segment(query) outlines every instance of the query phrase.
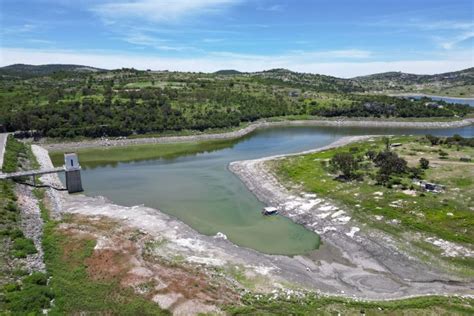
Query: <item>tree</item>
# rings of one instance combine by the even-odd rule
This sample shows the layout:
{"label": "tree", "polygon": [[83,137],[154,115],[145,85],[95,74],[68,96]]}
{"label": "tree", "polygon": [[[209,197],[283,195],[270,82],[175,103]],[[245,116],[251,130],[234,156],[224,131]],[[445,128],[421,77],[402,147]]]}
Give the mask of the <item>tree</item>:
{"label": "tree", "polygon": [[374,160],[377,154],[374,150],[368,150],[365,155],[366,155],[367,158],[372,161]]}
{"label": "tree", "polygon": [[386,149],[386,151],[389,151],[390,149],[390,138],[388,137],[383,137],[383,141],[385,145]]}
{"label": "tree", "polygon": [[377,174],[377,181],[383,184],[387,183],[392,175],[395,175],[405,173],[407,170],[407,161],[399,157],[395,152],[386,151],[380,152],[377,156],[374,161],[376,166],[380,168]]}
{"label": "tree", "polygon": [[420,168],[424,169],[428,169],[429,167],[429,160],[424,158],[422,158],[419,160],[420,166]]}
{"label": "tree", "polygon": [[329,162],[333,170],[337,172],[341,172],[343,177],[346,179],[350,179],[354,178],[355,174],[359,167],[357,159],[350,153],[336,153]]}
{"label": "tree", "polygon": [[439,144],[440,138],[432,135],[430,134],[429,134],[425,136],[427,140],[431,143],[432,146],[438,145]]}
{"label": "tree", "polygon": [[440,155],[440,159],[447,159],[447,158],[449,155],[447,152],[440,150],[439,155]]}

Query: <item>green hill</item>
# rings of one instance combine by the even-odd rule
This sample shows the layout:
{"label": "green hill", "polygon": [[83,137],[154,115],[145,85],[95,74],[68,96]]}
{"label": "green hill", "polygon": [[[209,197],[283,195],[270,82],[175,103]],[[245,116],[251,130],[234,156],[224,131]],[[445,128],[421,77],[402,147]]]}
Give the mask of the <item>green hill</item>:
{"label": "green hill", "polygon": [[7,66],[0,68],[0,76],[4,77],[8,77],[29,78],[34,77],[45,76],[60,72],[96,72],[103,71],[103,69],[81,65],[63,64],[32,65],[26,64],[15,64]]}

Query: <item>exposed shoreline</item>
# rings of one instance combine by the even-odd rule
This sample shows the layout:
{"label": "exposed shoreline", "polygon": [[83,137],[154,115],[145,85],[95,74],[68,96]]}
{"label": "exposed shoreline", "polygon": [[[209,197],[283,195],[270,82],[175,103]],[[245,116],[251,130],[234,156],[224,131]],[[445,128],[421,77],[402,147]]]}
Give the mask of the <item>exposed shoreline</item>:
{"label": "exposed shoreline", "polygon": [[50,151],[72,150],[92,148],[127,146],[142,144],[159,144],[178,143],[219,140],[229,140],[243,137],[259,129],[275,127],[294,126],[320,126],[343,127],[376,127],[399,128],[440,129],[464,127],[474,124],[474,118],[462,119],[464,120],[440,122],[425,122],[421,121],[415,122],[404,121],[362,120],[345,119],[337,120],[297,120],[293,121],[289,120],[277,122],[265,122],[267,121],[253,123],[246,127],[235,131],[213,134],[206,134],[183,136],[168,136],[160,137],[138,138],[104,139],[87,140],[74,142],[43,144],[40,145]]}
{"label": "exposed shoreline", "polygon": [[351,277],[342,276],[341,280],[355,287],[361,284],[369,284],[378,291],[383,292],[383,288],[396,292],[402,289],[419,295],[426,294],[427,286],[437,293],[445,293],[449,292],[447,284],[456,284],[460,287],[453,293],[459,294],[463,293],[473,295],[474,280],[466,280],[455,276],[449,275],[432,265],[427,265],[411,255],[400,250],[398,246],[401,242],[382,232],[370,229],[363,224],[353,220],[350,215],[351,210],[331,203],[312,194],[303,193],[299,195],[289,191],[283,186],[268,168],[265,163],[271,160],[292,156],[321,151],[372,138],[374,136],[358,136],[356,137],[345,137],[325,147],[295,154],[274,156],[251,160],[234,162],[230,164],[229,169],[240,178],[249,189],[264,203],[278,208],[281,214],[321,235],[323,242],[339,250],[350,264],[362,269],[362,271],[351,271]]}
{"label": "exposed shoreline", "polygon": [[[236,246],[221,235],[205,236],[173,217],[154,209],[143,206],[126,207],[114,204],[101,197],[88,197],[84,195],[71,195],[49,189],[47,194],[56,214],[63,213],[79,214],[92,217],[103,216],[117,220],[123,225],[143,231],[157,240],[165,239],[167,242],[159,249],[162,256],[180,255],[189,263],[214,268],[223,268],[231,266],[244,266],[245,272],[262,280],[263,291],[286,288],[290,285],[331,295],[339,295],[347,297],[374,300],[398,299],[426,295],[474,295],[472,291],[460,280],[453,280],[444,275],[425,271],[425,267],[417,265],[411,268],[409,276],[414,278],[409,280],[396,277],[387,266],[384,260],[394,260],[393,264],[400,266],[396,269],[401,273],[410,268],[401,260],[397,260],[399,254],[392,249],[378,260],[374,260],[373,256],[378,254],[381,247],[354,241],[347,230],[322,232],[320,224],[313,226],[304,221],[305,215],[294,217],[285,214],[297,223],[305,224],[308,229],[323,234],[326,239],[326,232],[341,239],[340,243],[331,243],[329,237],[321,249],[307,254],[293,257],[263,254],[251,249]],[[273,194],[280,192],[281,188],[269,178],[264,181],[253,174],[246,183],[253,192],[264,185],[267,190],[277,190]],[[43,169],[51,167],[52,163],[46,150],[38,146],[32,146],[34,153]],[[342,145],[365,138],[363,137],[345,137],[334,143],[318,150]],[[56,174],[42,176],[43,183],[57,186],[62,184]],[[257,196],[273,206],[278,196],[265,193]],[[241,177],[246,170],[252,174],[254,170],[243,169],[239,173],[236,168],[246,162],[232,163],[230,168]],[[330,208],[334,206],[321,200],[321,205]],[[321,225],[325,225],[327,221],[321,221]]]}

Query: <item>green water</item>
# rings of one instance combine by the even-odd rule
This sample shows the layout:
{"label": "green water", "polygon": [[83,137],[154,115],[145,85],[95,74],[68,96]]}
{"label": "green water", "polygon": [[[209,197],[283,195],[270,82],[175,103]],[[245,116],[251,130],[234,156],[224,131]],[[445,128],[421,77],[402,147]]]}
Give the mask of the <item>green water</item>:
{"label": "green water", "polygon": [[[157,147],[156,157],[161,155],[160,150],[167,158],[154,158],[149,147],[142,147],[145,160],[140,160],[136,150],[104,151],[90,151],[78,154],[83,168],[83,184],[87,195],[102,195],[119,204],[131,206],[143,204],[163,211],[178,218],[203,234],[214,235],[218,232],[224,233],[233,243],[267,253],[291,255],[300,254],[316,249],[319,245],[319,236],[281,216],[265,217],[259,213],[264,205],[226,168],[231,161],[250,159],[272,155],[302,151],[326,145],[343,136],[369,134],[423,134],[452,135],[456,133],[465,136],[473,136],[473,126],[449,130],[389,129],[338,128],[330,127],[291,127],[260,130],[240,140],[212,145],[195,146],[188,148],[181,147],[176,155],[171,154],[172,150],[167,147]],[[120,162],[129,159],[134,161]]]}

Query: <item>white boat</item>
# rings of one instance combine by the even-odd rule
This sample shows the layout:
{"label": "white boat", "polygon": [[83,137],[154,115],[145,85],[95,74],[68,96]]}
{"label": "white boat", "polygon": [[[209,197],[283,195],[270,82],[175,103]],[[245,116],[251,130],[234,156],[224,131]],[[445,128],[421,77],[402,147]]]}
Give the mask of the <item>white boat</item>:
{"label": "white boat", "polygon": [[263,207],[262,214],[265,215],[274,215],[278,214],[278,209],[274,207],[265,207],[264,209]]}

